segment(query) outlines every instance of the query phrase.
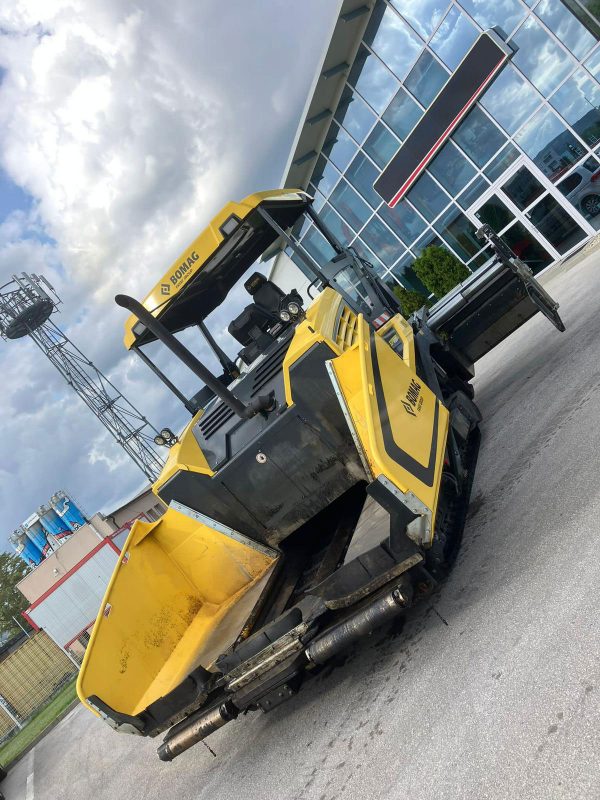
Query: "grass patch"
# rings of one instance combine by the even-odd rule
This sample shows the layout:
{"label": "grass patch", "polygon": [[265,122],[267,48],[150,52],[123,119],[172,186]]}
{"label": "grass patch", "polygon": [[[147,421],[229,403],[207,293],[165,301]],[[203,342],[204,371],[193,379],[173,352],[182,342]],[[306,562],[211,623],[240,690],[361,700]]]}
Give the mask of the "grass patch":
{"label": "grass patch", "polygon": [[76,679],[73,679],[43,708],[13,737],[0,747],[0,764],[6,768],[76,699]]}

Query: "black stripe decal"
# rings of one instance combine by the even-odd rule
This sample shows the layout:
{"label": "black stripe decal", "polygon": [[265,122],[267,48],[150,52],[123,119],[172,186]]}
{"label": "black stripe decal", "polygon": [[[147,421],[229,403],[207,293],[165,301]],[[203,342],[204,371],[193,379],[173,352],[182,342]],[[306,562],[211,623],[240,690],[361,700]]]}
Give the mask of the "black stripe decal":
{"label": "black stripe decal", "polygon": [[370,341],[371,359],[377,407],[386,451],[391,458],[402,467],[416,477],[420,482],[429,487],[433,486],[437,453],[439,410],[439,402],[436,397],[434,416],[431,448],[427,466],[423,465],[398,446],[394,439],[383,389],[380,370],[376,352],[376,345],[375,334],[371,330]]}
{"label": "black stripe decal", "polygon": [[480,95],[512,56],[512,49],[493,31],[486,31],[480,35],[462,61],[433,101],[428,109],[405,139],[395,155],[374,183],[374,188],[392,208],[402,199],[474,104]]}

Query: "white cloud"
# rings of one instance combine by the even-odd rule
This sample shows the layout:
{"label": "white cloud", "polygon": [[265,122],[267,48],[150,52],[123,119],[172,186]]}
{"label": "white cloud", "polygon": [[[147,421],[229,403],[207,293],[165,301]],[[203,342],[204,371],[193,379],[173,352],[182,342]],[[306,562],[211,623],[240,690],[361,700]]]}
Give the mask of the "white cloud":
{"label": "white cloud", "polygon": [[[158,425],[182,420],[181,412],[142,366],[124,352],[121,344],[123,313],[112,302],[117,290],[141,297],[225,201],[277,184],[337,1],[249,3],[239,0],[227,4],[178,0],[137,4],[115,0],[8,0],[3,4],[0,40],[0,64],[6,71],[0,91],[0,163],[12,180],[34,197],[32,211],[14,213],[0,225],[0,285],[16,271],[42,272],[54,283],[64,301],[58,323]],[[9,530],[58,487],[66,483],[91,511],[140,482],[136,469],[120,465],[121,456],[99,426],[30,341],[0,343],[0,372],[2,376],[0,452],[0,500],[5,531]]]}

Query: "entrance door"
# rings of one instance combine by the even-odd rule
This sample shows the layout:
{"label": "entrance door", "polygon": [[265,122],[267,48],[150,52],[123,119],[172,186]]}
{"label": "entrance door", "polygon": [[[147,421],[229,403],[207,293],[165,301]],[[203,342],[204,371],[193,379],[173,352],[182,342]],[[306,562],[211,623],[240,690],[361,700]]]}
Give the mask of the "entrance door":
{"label": "entrance door", "polygon": [[589,236],[596,232],[591,226],[535,167],[522,156],[471,206],[467,213],[476,226],[487,223],[535,273],[573,251]]}

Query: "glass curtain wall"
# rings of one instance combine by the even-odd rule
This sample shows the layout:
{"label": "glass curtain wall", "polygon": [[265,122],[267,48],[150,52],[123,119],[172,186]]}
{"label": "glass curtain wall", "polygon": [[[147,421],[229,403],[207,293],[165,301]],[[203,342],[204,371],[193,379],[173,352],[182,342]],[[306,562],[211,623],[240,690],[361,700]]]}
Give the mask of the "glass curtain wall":
{"label": "glass curtain wall", "polygon": [[[587,0],[459,0],[377,0],[315,167],[308,189],[328,224],[345,244],[352,244],[389,283],[424,290],[410,266],[417,255],[429,244],[443,244],[474,271],[489,257],[475,237],[475,227],[464,212],[524,154],[560,192],[567,208],[573,207],[595,229],[600,229],[600,22],[595,15],[599,6]],[[391,210],[371,187],[482,31],[493,27],[518,50],[511,61],[483,95],[405,198]],[[312,224],[300,231],[305,248],[320,261],[328,260],[333,252]]]}

